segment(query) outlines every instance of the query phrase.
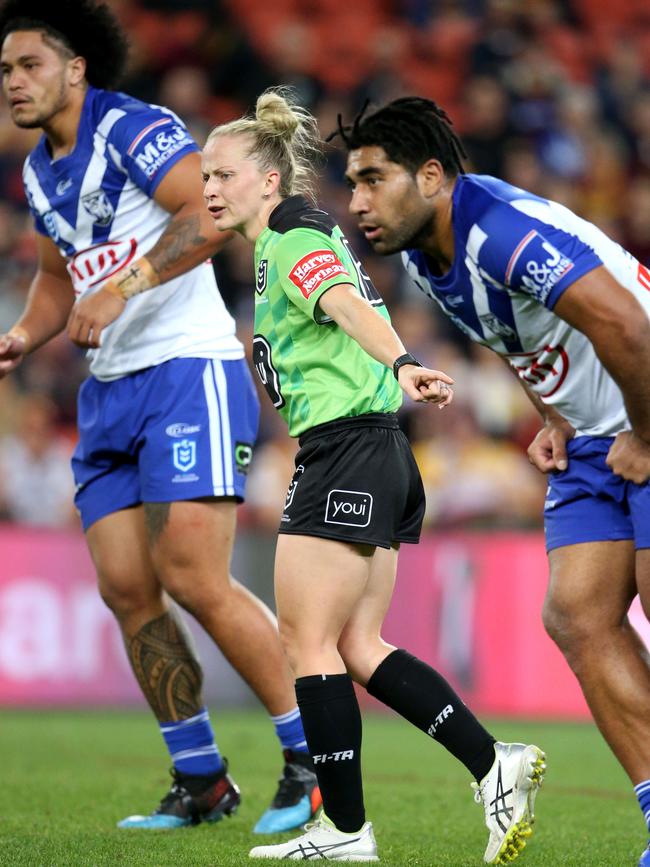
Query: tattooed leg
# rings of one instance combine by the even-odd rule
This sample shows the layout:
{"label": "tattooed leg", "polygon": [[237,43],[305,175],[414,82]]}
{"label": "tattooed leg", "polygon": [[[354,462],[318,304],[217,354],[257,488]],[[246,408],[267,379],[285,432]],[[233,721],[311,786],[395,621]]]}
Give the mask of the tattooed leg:
{"label": "tattooed leg", "polygon": [[144,504],[144,510],[145,524],[149,541],[152,545],[157,542],[168,521],[171,507],[171,502],[149,502]]}
{"label": "tattooed leg", "polygon": [[202,671],[193,648],[191,638],[186,628],[176,613],[171,610],[146,624],[131,638],[125,641],[131,666],[147,701],[159,721],[176,721],[190,718],[199,712],[203,706],[202,691]]}

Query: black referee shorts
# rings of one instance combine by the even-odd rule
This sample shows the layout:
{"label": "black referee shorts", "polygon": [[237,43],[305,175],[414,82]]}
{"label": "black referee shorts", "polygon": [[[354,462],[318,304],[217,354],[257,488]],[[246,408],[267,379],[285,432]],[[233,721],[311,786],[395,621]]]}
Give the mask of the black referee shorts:
{"label": "black referee shorts", "polygon": [[400,429],[395,414],[368,414],[340,419],[308,429],[299,439],[300,448],[295,458],[296,470],[288,490],[279,532],[285,534],[297,534],[389,548],[395,543],[418,543],[425,509],[425,496],[420,474],[407,439]]}

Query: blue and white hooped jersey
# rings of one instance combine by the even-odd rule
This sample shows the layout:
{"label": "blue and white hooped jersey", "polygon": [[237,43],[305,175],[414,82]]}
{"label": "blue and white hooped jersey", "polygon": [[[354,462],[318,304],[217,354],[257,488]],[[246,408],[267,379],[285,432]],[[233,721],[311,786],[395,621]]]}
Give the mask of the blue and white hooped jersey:
{"label": "blue and white hooped jersey", "polygon": [[405,268],[421,290],[436,301],[453,322],[473,340],[487,346],[503,356],[529,388],[545,403],[554,406],[576,429],[578,435],[611,436],[630,427],[621,391],[599,360],[589,339],[552,312],[564,290],[586,273],[603,264],[619,283],[632,292],[650,317],[650,271],[594,225],[582,219],[562,205],[541,198],[492,177],[467,174],[458,177],[453,194],[454,263],[448,273],[438,277],[429,258],[422,251],[406,250],[402,255]]}
{"label": "blue and white hooped jersey", "polygon": [[[170,221],[170,215],[153,199],[156,189],[171,167],[187,154],[199,150],[181,120],[169,110],[141,102],[125,94],[89,87],[80,120],[76,145],[70,154],[53,161],[44,136],[25,161],[23,177],[27,198],[39,232],[53,240],[65,258],[77,297],[95,292],[107,280],[152,249]],[[101,348],[90,351],[92,375],[107,381],[179,357],[213,357],[232,360],[243,356],[243,348],[235,335],[235,325],[219,293],[211,266],[207,261],[185,274],[129,300],[122,315],[103,332]]]}

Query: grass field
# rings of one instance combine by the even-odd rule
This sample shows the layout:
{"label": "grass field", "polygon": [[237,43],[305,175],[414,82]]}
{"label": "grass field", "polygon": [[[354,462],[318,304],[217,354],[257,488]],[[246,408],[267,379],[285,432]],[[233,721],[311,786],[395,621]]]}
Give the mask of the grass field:
{"label": "grass field", "polygon": [[[252,826],[271,798],[282,761],[269,723],[258,713],[212,713],[221,750],[230,758],[231,768],[245,798],[237,815],[218,824],[169,832],[119,831],[115,821],[132,812],[150,812],[166,790],[168,760],[148,714],[137,712],[28,712],[4,710],[0,712],[0,750],[3,778],[0,793],[0,865],[61,866],[75,865],[147,865],[151,867],[246,864],[248,848],[262,840],[251,833]],[[401,865],[480,865],[486,840],[482,808],[473,802],[468,773],[439,746],[395,717],[366,716],[363,750],[367,811],[374,824],[382,863],[394,867]],[[535,723],[492,720],[489,727],[499,739],[535,742],[547,751],[549,770],[537,802],[536,834],[516,864],[527,865],[583,865],[635,866],[645,843],[643,820],[629,783],[591,725]]]}

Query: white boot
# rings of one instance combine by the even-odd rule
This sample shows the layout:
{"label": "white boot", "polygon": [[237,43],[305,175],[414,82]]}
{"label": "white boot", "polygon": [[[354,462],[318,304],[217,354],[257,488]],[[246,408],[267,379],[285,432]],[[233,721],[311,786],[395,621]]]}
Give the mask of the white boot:
{"label": "white boot", "polygon": [[285,843],[254,847],[248,855],[252,858],[303,860],[378,861],[376,844],[371,823],[367,821],[357,833],[346,833],[338,830],[322,811],[319,817],[314,823],[306,825],[304,834]]}
{"label": "white boot", "polygon": [[510,744],[496,742],[494,746],[496,757],[491,769],[481,782],[471,784],[475,791],[475,801],[484,803],[485,821],[490,835],[484,858],[487,863],[503,864],[515,860],[526,844],[526,839],[532,835],[532,826],[534,822],[534,802],[546,769],[545,755],[537,746],[514,743]]}

